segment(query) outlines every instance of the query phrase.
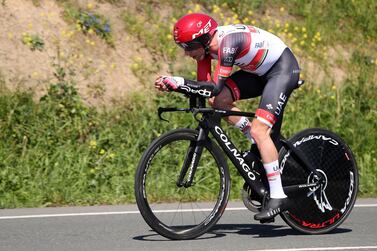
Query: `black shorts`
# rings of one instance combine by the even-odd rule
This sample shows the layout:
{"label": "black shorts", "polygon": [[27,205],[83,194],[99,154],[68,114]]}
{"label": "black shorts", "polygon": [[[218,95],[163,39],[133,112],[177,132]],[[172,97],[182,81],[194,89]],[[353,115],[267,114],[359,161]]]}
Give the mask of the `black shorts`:
{"label": "black shorts", "polygon": [[229,77],[226,82],[226,86],[230,89],[233,96],[234,101],[243,99],[247,99],[261,96],[261,100],[258,108],[256,112],[257,117],[271,127],[277,128],[280,132],[284,109],[289,97],[292,92],[298,85],[300,69],[297,60],[289,48],[286,48],[280,57],[267,73],[261,76],[241,70],[236,72]]}

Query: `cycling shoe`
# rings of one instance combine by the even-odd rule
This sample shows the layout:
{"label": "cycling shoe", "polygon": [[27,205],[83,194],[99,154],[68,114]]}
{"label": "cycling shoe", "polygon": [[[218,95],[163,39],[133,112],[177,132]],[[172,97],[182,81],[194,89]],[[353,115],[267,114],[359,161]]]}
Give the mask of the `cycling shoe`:
{"label": "cycling shoe", "polygon": [[288,198],[270,198],[267,203],[262,209],[260,213],[254,215],[254,220],[264,221],[264,222],[275,217],[277,215],[287,210],[288,208]]}

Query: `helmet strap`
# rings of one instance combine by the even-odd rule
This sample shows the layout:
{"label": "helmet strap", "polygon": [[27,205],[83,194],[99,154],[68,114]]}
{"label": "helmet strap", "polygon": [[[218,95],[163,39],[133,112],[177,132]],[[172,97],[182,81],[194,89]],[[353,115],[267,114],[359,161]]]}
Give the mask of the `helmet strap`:
{"label": "helmet strap", "polygon": [[204,45],[204,50],[206,55],[210,54],[209,49],[209,45],[205,46]]}

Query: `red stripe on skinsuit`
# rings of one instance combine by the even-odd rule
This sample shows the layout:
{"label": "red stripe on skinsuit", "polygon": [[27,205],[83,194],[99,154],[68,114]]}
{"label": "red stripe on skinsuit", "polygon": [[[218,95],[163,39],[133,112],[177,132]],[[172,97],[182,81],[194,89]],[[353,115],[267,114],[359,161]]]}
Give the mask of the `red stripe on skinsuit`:
{"label": "red stripe on skinsuit", "polygon": [[250,63],[248,68],[253,71],[257,69],[256,68],[259,62],[262,58],[266,50],[267,49],[259,49],[257,53],[253,59]]}
{"label": "red stripe on skinsuit", "polygon": [[271,177],[276,176],[280,174],[279,172],[275,172],[273,173],[267,174],[267,177]]}
{"label": "red stripe on skinsuit", "polygon": [[275,116],[271,113],[265,110],[261,109],[257,109],[256,114],[257,117],[260,117],[266,120],[272,124],[273,126],[277,120]]}

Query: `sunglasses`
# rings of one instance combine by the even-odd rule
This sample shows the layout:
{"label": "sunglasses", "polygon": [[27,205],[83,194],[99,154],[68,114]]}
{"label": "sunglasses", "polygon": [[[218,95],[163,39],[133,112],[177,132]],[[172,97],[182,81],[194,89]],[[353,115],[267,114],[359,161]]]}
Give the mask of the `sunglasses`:
{"label": "sunglasses", "polygon": [[201,48],[203,48],[203,46],[201,42],[197,41],[192,41],[188,42],[185,42],[177,44],[186,51],[191,51]]}

